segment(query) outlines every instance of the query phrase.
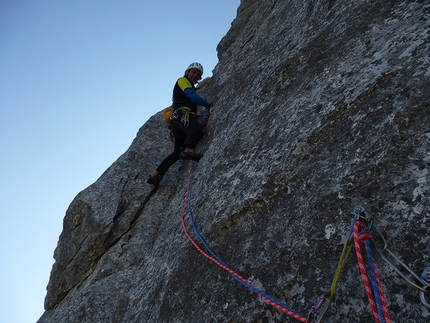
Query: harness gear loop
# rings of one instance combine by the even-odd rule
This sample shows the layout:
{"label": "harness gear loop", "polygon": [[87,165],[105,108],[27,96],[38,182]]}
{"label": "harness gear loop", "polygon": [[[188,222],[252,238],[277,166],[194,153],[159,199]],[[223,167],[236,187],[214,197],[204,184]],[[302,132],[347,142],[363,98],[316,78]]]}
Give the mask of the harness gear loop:
{"label": "harness gear loop", "polygon": [[[189,125],[190,114],[192,115],[196,115],[196,113],[192,112],[190,108],[186,107],[180,107],[175,110],[175,112],[180,110],[181,112],[182,110],[182,115],[181,122],[182,122],[184,126],[188,127]],[[178,117],[176,113],[176,118]]]}

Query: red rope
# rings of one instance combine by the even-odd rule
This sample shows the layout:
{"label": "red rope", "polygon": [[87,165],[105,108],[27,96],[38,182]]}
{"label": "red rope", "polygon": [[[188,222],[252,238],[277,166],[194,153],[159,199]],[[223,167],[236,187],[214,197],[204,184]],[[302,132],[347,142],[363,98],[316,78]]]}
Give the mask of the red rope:
{"label": "red rope", "polygon": [[[360,271],[369,301],[374,317],[377,323],[381,322],[380,318],[372,290],[366,271],[363,258],[362,259],[360,242],[373,238],[371,233],[364,233],[360,235],[360,232],[364,231],[365,227],[363,223],[357,220],[354,225],[354,242],[356,253]],[[375,264],[370,264],[373,266],[378,288],[378,292],[380,296],[385,322],[388,323],[390,322],[388,311],[385,299],[383,295],[382,287],[379,280],[376,269]]]}
{"label": "red rope", "polygon": [[[190,191],[191,178],[192,168],[192,163],[190,163],[190,174],[188,180],[187,188],[184,205],[181,216],[181,222],[184,232],[188,239],[197,250],[206,258],[213,262],[221,268],[237,278],[246,284],[252,286],[247,280],[237,273],[228,267],[224,265],[216,259],[204,251],[194,240],[189,233],[186,227],[185,222],[185,216],[187,208]],[[270,305],[283,312],[302,322],[307,323],[307,318],[297,314],[283,307],[269,299],[263,295],[259,293],[257,293],[262,299]]]}
{"label": "red rope", "polygon": [[383,315],[384,313],[384,318],[386,323],[390,323],[389,312],[388,314],[388,309],[382,288],[382,286],[380,282],[379,277],[377,273],[376,267],[374,264],[374,271],[377,282],[378,292],[379,293],[382,305]]}

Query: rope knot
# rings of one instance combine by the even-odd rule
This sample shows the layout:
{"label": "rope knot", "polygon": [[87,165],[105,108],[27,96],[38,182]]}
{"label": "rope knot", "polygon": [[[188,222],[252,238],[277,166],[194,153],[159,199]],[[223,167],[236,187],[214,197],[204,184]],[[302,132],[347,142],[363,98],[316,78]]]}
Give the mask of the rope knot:
{"label": "rope knot", "polygon": [[358,240],[362,242],[363,241],[367,239],[372,239],[373,237],[373,236],[372,232],[368,232],[364,231],[364,232],[359,233]]}

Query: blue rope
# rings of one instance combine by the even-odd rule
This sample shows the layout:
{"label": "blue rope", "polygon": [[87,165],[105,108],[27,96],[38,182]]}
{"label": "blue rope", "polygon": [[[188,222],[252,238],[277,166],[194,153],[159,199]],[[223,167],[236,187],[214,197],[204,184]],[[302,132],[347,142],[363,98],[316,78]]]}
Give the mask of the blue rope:
{"label": "blue rope", "polygon": [[[379,292],[376,276],[374,263],[371,251],[370,243],[369,239],[366,239],[365,242],[370,273],[370,279],[376,306],[377,307],[380,323],[386,323],[385,317],[384,317],[381,298]],[[354,215],[353,225],[355,221],[357,221],[360,215],[358,208],[363,212],[368,212],[361,206],[357,206],[352,213]],[[350,235],[352,233],[354,227],[352,226]],[[365,231],[360,234],[366,233]],[[368,233],[372,233],[369,230]]]}
{"label": "blue rope", "polygon": [[373,259],[370,246],[370,242],[369,239],[366,239],[365,242],[366,247],[369,266],[371,283],[376,306],[378,310],[379,320],[380,318],[380,323],[386,323],[383,312],[381,299],[380,296],[378,287]]}
{"label": "blue rope", "polygon": [[[194,231],[197,236],[211,255],[223,265],[228,268],[224,261],[215,254],[203,238],[196,227],[194,219],[191,208],[192,192],[192,171],[194,166],[194,162],[192,162],[191,170],[190,175],[190,187],[189,192],[188,207],[189,215],[192,225]],[[277,304],[277,305],[294,313],[297,315],[301,316],[301,314],[267,294],[253,286],[243,281],[234,275],[229,273],[234,279],[252,291],[263,296],[264,297]]]}
{"label": "blue rope", "polygon": [[192,169],[193,171],[194,161],[193,164],[191,168],[190,181],[189,197],[188,202],[188,209],[191,222],[194,231],[199,239],[203,244],[209,253],[217,260],[222,264],[227,267],[228,267],[216,254],[209,246],[199,232],[195,224],[194,218],[192,212],[191,206],[192,194],[192,180],[193,176]]}

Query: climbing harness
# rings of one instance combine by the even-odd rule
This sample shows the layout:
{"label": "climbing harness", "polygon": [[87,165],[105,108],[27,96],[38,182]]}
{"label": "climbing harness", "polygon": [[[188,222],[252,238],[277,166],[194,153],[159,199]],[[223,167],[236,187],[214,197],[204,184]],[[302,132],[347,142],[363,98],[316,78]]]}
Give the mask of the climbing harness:
{"label": "climbing harness", "polygon": [[[353,209],[354,220],[350,233],[344,244],[342,253],[331,285],[328,291],[322,296],[318,300],[306,317],[253,286],[250,282],[229,267],[209,246],[203,238],[196,227],[191,207],[192,195],[192,181],[194,162],[190,162],[190,167],[186,194],[181,216],[181,222],[185,235],[194,247],[205,257],[227,272],[237,281],[255,293],[267,303],[277,309],[304,323],[320,323],[331,304],[336,300],[336,288],[342,271],[349,257],[354,245],[361,275],[376,323],[390,323],[387,306],[372,254],[371,243],[386,262],[409,283],[420,291],[420,300],[426,307],[430,308],[430,304],[425,295],[430,293],[430,267],[425,269],[421,277],[417,275],[387,248],[387,241],[374,222],[372,215],[359,205]],[[384,253],[385,251],[393,258],[417,280],[422,286],[414,283],[402,273]],[[206,251],[192,238],[185,223],[185,216],[187,212],[195,234],[204,247]],[[382,241],[384,245],[381,250],[375,242],[373,230]],[[366,252],[367,266],[362,254],[362,245]],[[314,317],[320,312],[315,321]]]}

